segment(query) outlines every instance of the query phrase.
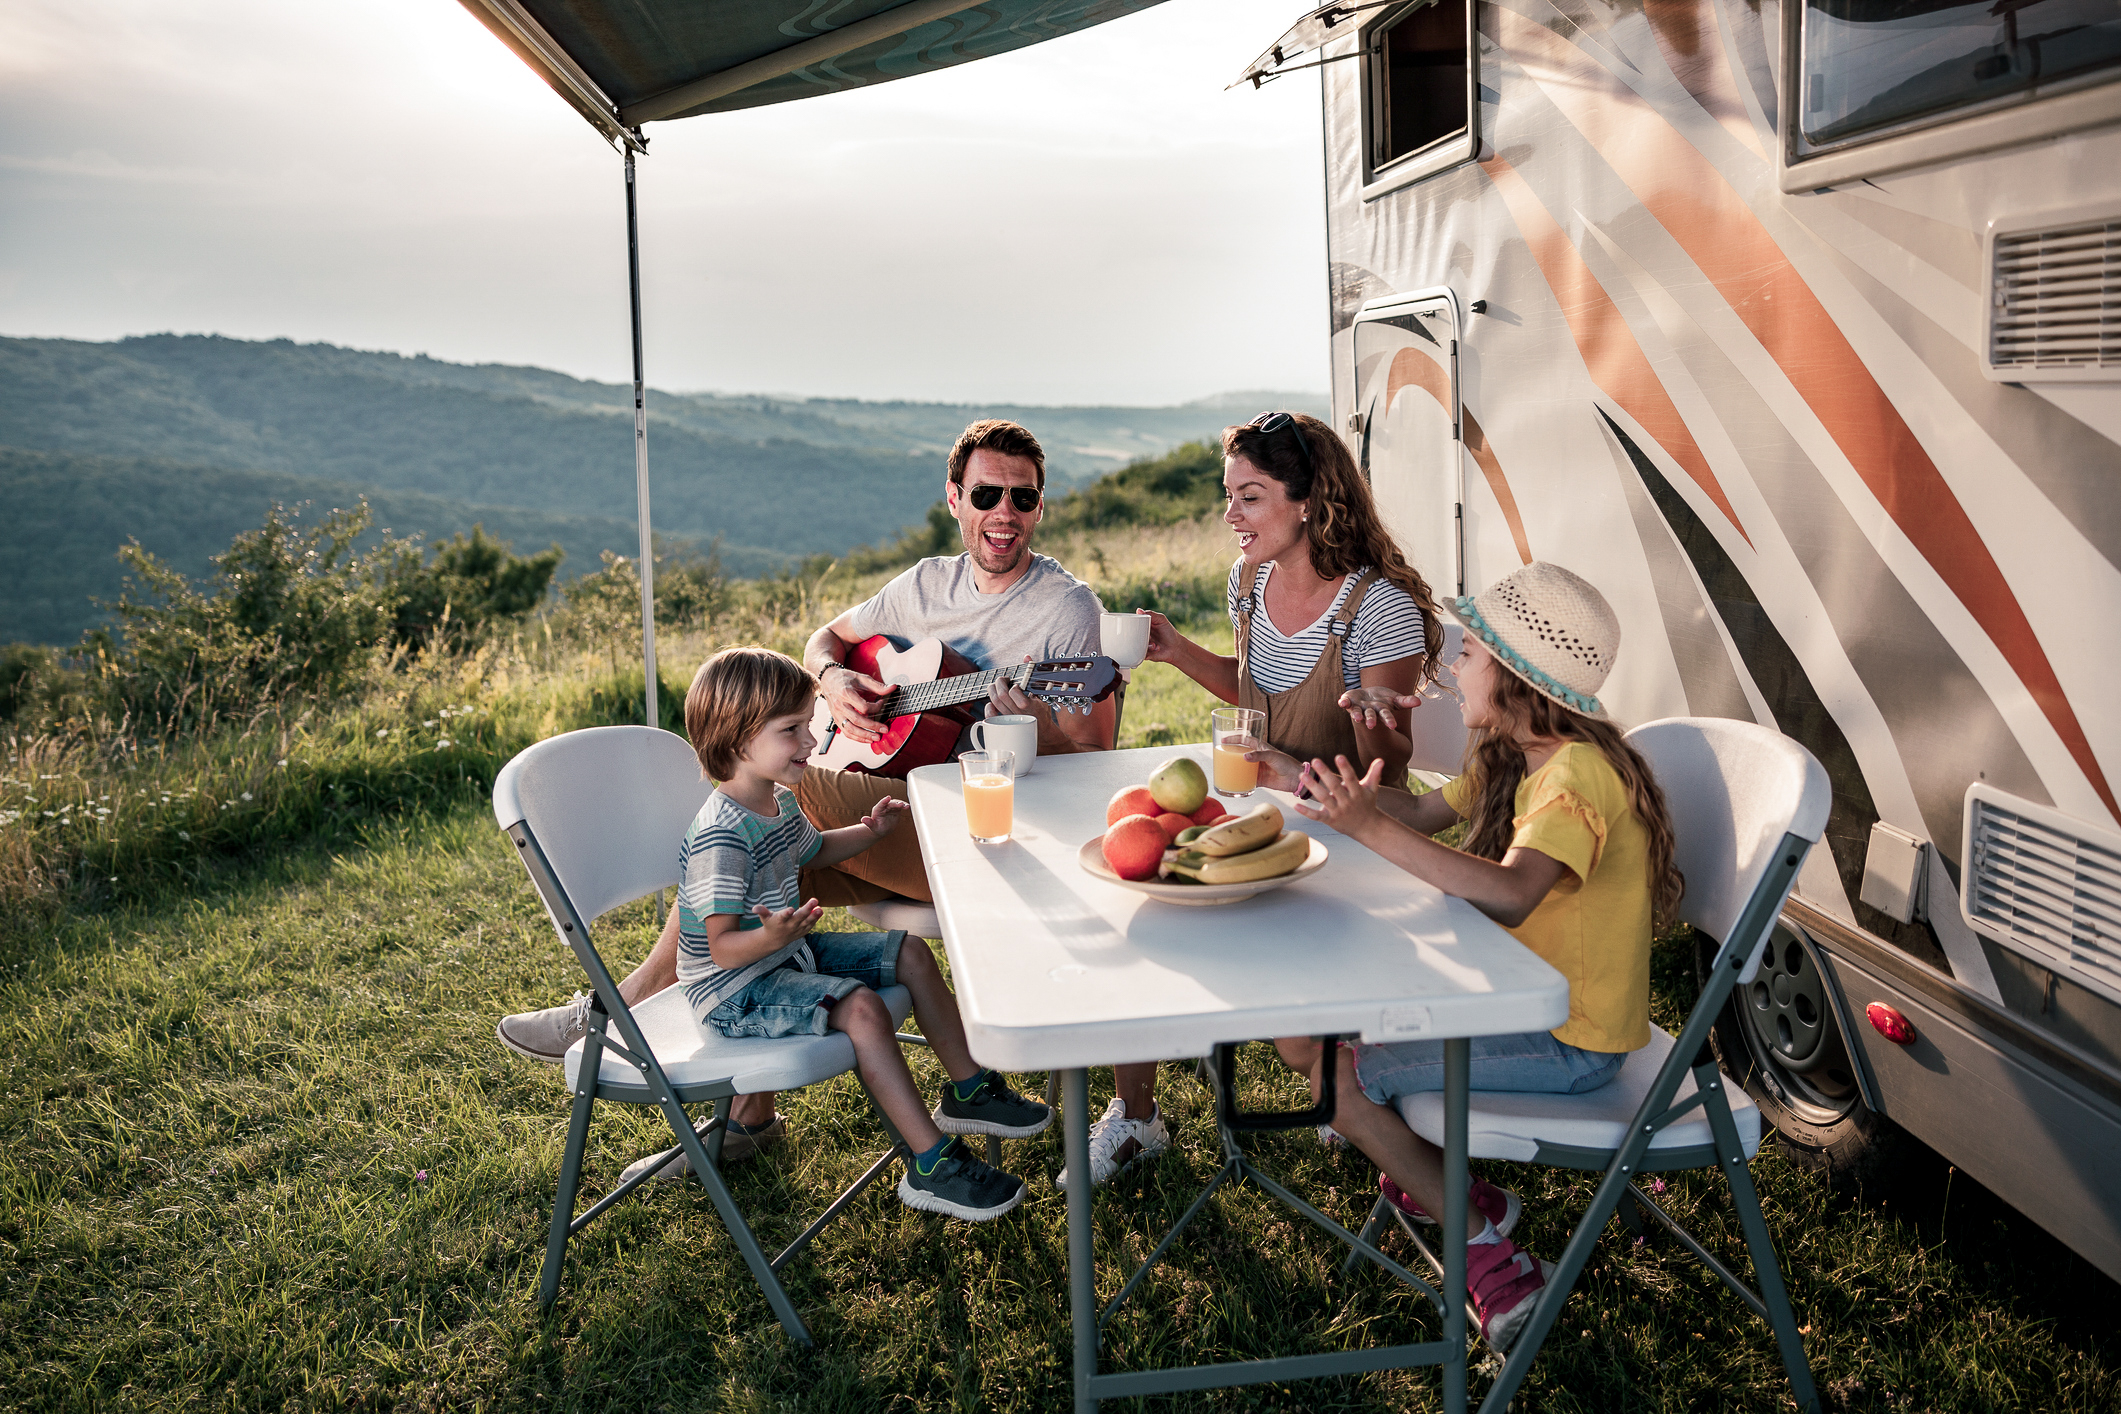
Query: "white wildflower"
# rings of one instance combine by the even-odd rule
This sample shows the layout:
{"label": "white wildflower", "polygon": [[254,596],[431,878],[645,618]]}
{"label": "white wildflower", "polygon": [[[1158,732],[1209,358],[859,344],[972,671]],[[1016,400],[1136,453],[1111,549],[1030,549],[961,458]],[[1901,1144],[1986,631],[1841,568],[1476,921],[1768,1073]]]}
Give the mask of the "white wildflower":
{"label": "white wildflower", "polygon": [[246,802],[252,801],[254,798],[251,792],[243,792],[241,795],[241,799]]}

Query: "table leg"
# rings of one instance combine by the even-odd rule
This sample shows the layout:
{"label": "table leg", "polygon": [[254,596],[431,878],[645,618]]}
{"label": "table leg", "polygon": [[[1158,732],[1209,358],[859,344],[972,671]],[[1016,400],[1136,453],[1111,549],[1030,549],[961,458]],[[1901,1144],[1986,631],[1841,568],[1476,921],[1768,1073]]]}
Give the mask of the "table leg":
{"label": "table leg", "polygon": [[1469,1197],[1468,1151],[1469,1041],[1459,1038],[1445,1041],[1445,1202],[1440,1245],[1443,1258],[1444,1340],[1448,1348],[1442,1373],[1443,1393],[1442,1407],[1446,1414],[1463,1414],[1467,1403],[1467,1349],[1466,1290],[1467,1246],[1465,1235]]}
{"label": "table leg", "polygon": [[1094,1414],[1098,1403],[1090,1388],[1098,1369],[1098,1330],[1094,1268],[1086,1069],[1076,1068],[1062,1072],[1064,1145],[1064,1160],[1070,1180],[1066,1193],[1071,1324],[1074,1344],[1074,1408],[1077,1414]]}

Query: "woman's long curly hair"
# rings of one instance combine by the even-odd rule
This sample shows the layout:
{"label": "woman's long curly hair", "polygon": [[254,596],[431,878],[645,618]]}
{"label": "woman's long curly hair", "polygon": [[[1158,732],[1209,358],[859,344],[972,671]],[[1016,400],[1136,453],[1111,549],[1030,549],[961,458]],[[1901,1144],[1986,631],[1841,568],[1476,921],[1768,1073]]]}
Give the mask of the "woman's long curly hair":
{"label": "woman's long curly hair", "polygon": [[[1407,561],[1380,519],[1368,484],[1343,442],[1320,419],[1292,412],[1294,427],[1266,433],[1251,425],[1226,427],[1221,442],[1226,457],[1242,457],[1278,482],[1292,501],[1308,502],[1309,516],[1304,526],[1312,568],[1324,578],[1336,578],[1368,565],[1414,600],[1420,612],[1426,652],[1419,682],[1434,681],[1439,668],[1437,653],[1442,641],[1442,625],[1429,583]],[[1310,454],[1308,463],[1295,442],[1300,435]]]}
{"label": "woman's long curly hair", "polygon": [[1574,713],[1497,664],[1493,671],[1492,724],[1470,735],[1464,767],[1476,785],[1468,832],[1461,848],[1473,855],[1499,862],[1507,851],[1514,832],[1516,794],[1526,774],[1525,755],[1518,742],[1544,737],[1583,742],[1599,749],[1623,781],[1632,810],[1645,828],[1654,928],[1660,933],[1675,921],[1685,882],[1674,861],[1674,834],[1663,794],[1647,761],[1612,723]]}

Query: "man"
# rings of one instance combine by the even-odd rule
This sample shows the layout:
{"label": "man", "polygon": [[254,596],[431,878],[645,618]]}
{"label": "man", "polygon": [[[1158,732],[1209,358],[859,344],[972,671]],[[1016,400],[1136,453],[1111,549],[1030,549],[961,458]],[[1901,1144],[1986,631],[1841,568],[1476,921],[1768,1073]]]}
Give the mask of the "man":
{"label": "man", "polygon": [[[1093,591],[1030,545],[1043,512],[1043,448],[1027,430],[1009,421],[985,420],[968,425],[949,453],[945,503],[959,524],[964,554],[923,560],[811,635],[803,657],[841,729],[866,742],[882,729],[870,714],[887,685],[845,666],[851,648],[881,632],[901,645],[935,636],[981,668],[1099,652],[1099,601]],[[801,892],[825,904],[843,906],[899,895],[931,901],[914,830],[906,827],[833,869],[803,870]],[[905,799],[904,780],[811,767],[804,771],[797,793],[806,815],[822,830],[856,823],[886,795]],[[990,693],[990,711],[1036,716],[1041,756],[1112,748],[1116,710],[1109,697],[1086,714],[1055,713],[1005,683]],[[504,1017],[496,1029],[502,1044],[525,1057],[557,1063],[586,1029],[588,993],[558,1007]],[[722,1153],[726,1162],[772,1147],[786,1130],[769,1093],[739,1097]],[[630,1006],[675,983],[679,922],[675,909],[648,958],[619,987]],[[670,1178],[687,1171],[683,1155],[660,1174]]]}

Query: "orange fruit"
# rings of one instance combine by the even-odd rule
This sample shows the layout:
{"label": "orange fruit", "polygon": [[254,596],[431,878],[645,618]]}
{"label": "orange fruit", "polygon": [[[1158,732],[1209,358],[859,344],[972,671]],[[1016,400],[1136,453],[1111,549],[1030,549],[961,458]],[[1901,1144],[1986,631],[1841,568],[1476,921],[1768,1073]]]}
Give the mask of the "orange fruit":
{"label": "orange fruit", "polygon": [[1172,812],[1165,812],[1154,818],[1171,842],[1175,843],[1178,833],[1185,829],[1190,828],[1193,822],[1188,816]]}
{"label": "orange fruit", "polygon": [[1114,795],[1108,805],[1107,816],[1108,826],[1124,817],[1138,814],[1153,817],[1163,812],[1162,808],[1145,786],[1134,786],[1122,789]]}
{"label": "orange fruit", "polygon": [[1204,826],[1213,824],[1229,813],[1222,804],[1211,796],[1189,818],[1191,824]]}
{"label": "orange fruit", "polygon": [[1104,835],[1102,849],[1106,861],[1121,878],[1132,880],[1148,879],[1155,875],[1170,841],[1163,827],[1152,815],[1130,814],[1115,821]]}

